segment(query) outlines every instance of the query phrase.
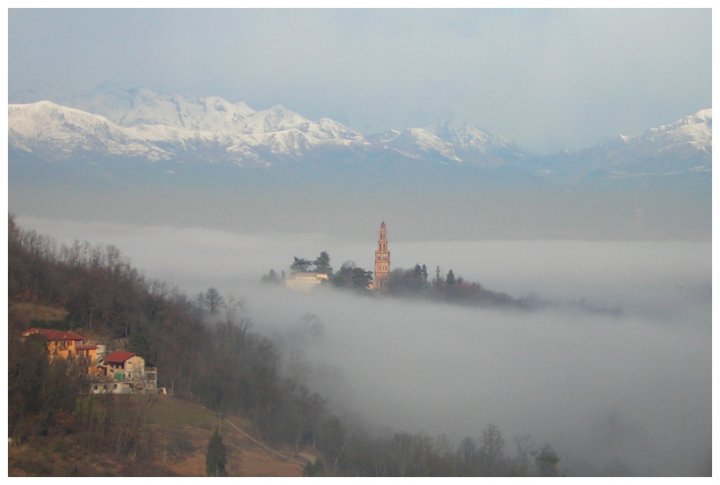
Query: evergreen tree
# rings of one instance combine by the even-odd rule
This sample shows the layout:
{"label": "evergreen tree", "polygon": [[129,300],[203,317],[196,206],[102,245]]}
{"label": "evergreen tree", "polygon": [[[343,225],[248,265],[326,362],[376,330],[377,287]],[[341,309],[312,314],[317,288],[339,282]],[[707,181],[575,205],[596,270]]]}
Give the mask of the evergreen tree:
{"label": "evergreen tree", "polygon": [[303,272],[307,272],[309,269],[312,263],[309,259],[294,257],[294,260],[290,267],[292,273]]}
{"label": "evergreen tree", "polygon": [[332,268],[330,264],[330,256],[326,251],[322,251],[316,260],[314,261],[315,271],[319,273],[323,273],[329,276],[333,275],[332,274]]}
{"label": "evergreen tree", "polygon": [[352,287],[355,289],[362,290],[366,289],[372,280],[373,279],[372,272],[365,270],[362,268],[357,267],[352,269]]}
{"label": "evergreen tree", "polygon": [[216,429],[209,442],[206,457],[206,472],[208,476],[222,477],[227,476],[225,467],[226,463],[226,450],[222,438]]}
{"label": "evergreen tree", "polygon": [[336,273],[332,277],[331,282],[334,286],[347,288],[351,288],[357,290],[365,290],[373,278],[373,273],[362,268],[356,266],[354,262],[350,261],[346,261]]}
{"label": "evergreen tree", "polygon": [[128,346],[128,350],[136,354],[141,356],[147,360],[151,360],[155,361],[156,357],[152,351],[152,340],[147,336],[147,331],[144,326],[137,324],[132,327],[129,339]]}
{"label": "evergreen tree", "polygon": [[409,275],[410,276],[409,280],[406,285],[407,289],[411,290],[415,292],[419,292],[423,289],[425,285],[425,281],[422,268],[418,263]]}
{"label": "evergreen tree", "polygon": [[280,284],[281,282],[276,272],[272,269],[271,269],[267,275],[263,275],[262,279],[261,280],[262,283],[275,284]]}
{"label": "evergreen tree", "polygon": [[446,282],[448,286],[453,285],[456,283],[456,278],[451,268],[448,273],[446,278]]}

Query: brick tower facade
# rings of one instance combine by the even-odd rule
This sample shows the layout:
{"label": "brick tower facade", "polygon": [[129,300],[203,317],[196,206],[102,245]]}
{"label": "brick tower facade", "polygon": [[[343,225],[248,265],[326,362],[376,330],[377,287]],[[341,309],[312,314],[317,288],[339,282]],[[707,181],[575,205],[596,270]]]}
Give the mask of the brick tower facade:
{"label": "brick tower facade", "polygon": [[384,287],[389,279],[390,267],[390,253],[388,249],[387,232],[384,220],[381,224],[380,228],[378,244],[378,248],[375,254],[375,279],[374,284],[375,288],[379,289]]}

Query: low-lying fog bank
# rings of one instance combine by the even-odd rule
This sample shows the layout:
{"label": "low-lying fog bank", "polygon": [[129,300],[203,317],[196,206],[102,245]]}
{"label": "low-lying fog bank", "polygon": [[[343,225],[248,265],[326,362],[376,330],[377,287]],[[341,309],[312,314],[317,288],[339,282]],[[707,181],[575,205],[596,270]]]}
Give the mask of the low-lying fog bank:
{"label": "low-lying fog bank", "polygon": [[643,318],[614,318],[557,310],[531,313],[483,310],[432,303],[362,298],[332,290],[300,295],[279,288],[239,288],[248,301],[247,310],[257,329],[273,337],[298,362],[290,369],[331,400],[331,406],[357,414],[375,426],[437,435],[445,433],[457,443],[466,435],[477,437],[490,422],[500,426],[511,448],[513,434],[530,433],[536,441],[553,443],[563,455],[571,473],[705,474],[710,461],[711,373],[709,323],[688,314],[675,325],[660,324]]}
{"label": "low-lying fog bank", "polygon": [[690,475],[711,473],[711,242],[587,242],[565,241],[401,242],[390,239],[393,266],[409,268],[418,262],[447,271],[516,297],[534,293],[547,300],[569,302],[584,300],[591,307],[621,309],[616,317],[560,306],[534,312],[487,310],[420,301],[365,297],[331,289],[302,293],[256,283],[270,268],[286,270],[294,255],[313,259],[327,249],[337,270],[345,259],[372,270],[374,227],[365,242],[350,242],[319,235],[245,235],[205,229],[78,223],[17,217],[19,225],[70,243],[74,239],[116,245],[147,277],[164,279],[193,295],[211,286],[244,299],[255,329],[274,338],[287,357],[290,371],[327,397],[330,408],[365,421],[376,429],[445,434],[456,443],[466,435],[477,438],[490,423],[500,426],[511,454],[514,434],[530,433],[537,444],[549,442],[557,449],[569,474],[607,474]]}

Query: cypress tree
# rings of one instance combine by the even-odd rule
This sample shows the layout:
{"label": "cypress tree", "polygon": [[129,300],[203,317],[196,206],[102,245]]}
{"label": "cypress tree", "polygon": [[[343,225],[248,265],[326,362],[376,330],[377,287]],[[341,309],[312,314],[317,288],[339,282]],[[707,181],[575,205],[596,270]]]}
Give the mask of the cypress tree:
{"label": "cypress tree", "polygon": [[226,451],[223,443],[222,438],[216,429],[209,442],[206,457],[206,472],[208,476],[213,476],[222,477],[227,476],[225,468],[226,462]]}

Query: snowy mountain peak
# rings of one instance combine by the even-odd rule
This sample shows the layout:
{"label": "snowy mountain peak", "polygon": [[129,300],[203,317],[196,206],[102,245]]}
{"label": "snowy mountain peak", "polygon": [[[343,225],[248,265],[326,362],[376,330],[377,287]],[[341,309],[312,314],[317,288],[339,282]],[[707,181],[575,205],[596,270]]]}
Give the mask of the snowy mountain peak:
{"label": "snowy mountain peak", "polygon": [[624,145],[641,146],[653,145],[659,151],[676,151],[685,146],[703,152],[712,153],[712,108],[707,108],[682,118],[674,122],[649,129],[639,135],[631,136],[620,135],[619,139]]}
{"label": "snowy mountain peak", "polygon": [[10,146],[42,157],[48,160],[61,160],[73,157],[82,157],[88,154],[99,153],[122,156],[141,156],[153,161],[163,157],[163,150],[134,133],[129,129],[118,126],[106,117],[63,106],[47,101],[28,104],[8,105],[9,142]]}
{"label": "snowy mountain peak", "polygon": [[699,120],[710,121],[711,123],[712,119],[712,108],[705,108],[707,109],[702,109],[697,112],[693,115],[693,117]]}
{"label": "snowy mountain peak", "polygon": [[231,112],[236,113],[242,116],[248,116],[255,113],[256,111],[250,107],[243,101],[232,103],[220,97],[214,96],[207,96],[209,97],[198,98],[198,100],[204,103],[206,110],[218,113],[226,113]]}
{"label": "snowy mountain peak", "polygon": [[241,124],[243,133],[264,133],[280,131],[296,128],[301,128],[310,123],[307,119],[296,113],[280,105],[276,105],[266,110],[259,111],[248,117]]}
{"label": "snowy mountain peak", "polygon": [[[158,125],[204,131],[229,131],[238,130],[242,120],[256,112],[244,102],[233,103],[216,96],[190,98],[179,95],[162,95],[146,88],[123,89],[107,83],[97,87],[82,95],[60,96],[52,101],[60,105],[104,116],[118,125],[125,127],[147,125]],[[32,93],[14,94],[14,97],[27,102]]]}
{"label": "snowy mountain peak", "polygon": [[440,157],[443,159],[457,163],[462,162],[461,158],[458,158],[452,145],[424,128],[411,128],[400,131],[392,130],[378,136],[378,138],[384,146],[408,158],[417,159],[433,157]]}
{"label": "snowy mountain peak", "polygon": [[660,175],[664,176],[685,173],[710,173],[712,166],[712,109],[704,109],[673,122],[648,129],[638,135],[619,135],[615,140],[577,152],[579,158],[588,162],[597,170],[609,172],[615,177]]}
{"label": "snowy mountain peak", "polygon": [[131,108],[116,114],[112,119],[122,126],[130,126],[155,124],[180,127],[194,130],[213,131],[225,131],[238,129],[246,117],[253,115],[255,111],[243,102],[232,103],[222,98],[214,96],[195,98],[187,98],[177,95],[158,95],[148,90],[138,90],[130,102]]}
{"label": "snowy mountain peak", "polygon": [[461,159],[483,165],[497,165],[512,160],[518,160],[524,158],[525,154],[520,148],[496,135],[466,123],[445,122],[440,124],[429,127],[429,130],[436,134],[441,138],[455,146],[456,152]]}
{"label": "snowy mountain peak", "polygon": [[12,105],[8,106],[8,115],[9,127],[11,131],[20,128],[25,129],[27,134],[34,134],[39,136],[51,133],[53,128],[62,127],[66,129],[83,128],[108,124],[109,120],[102,116],[75,109],[62,106],[47,100],[43,100],[33,103]]}
{"label": "snowy mountain peak", "polygon": [[485,131],[468,124],[460,124],[447,122],[442,124],[430,127],[429,130],[433,132],[442,138],[454,143],[458,143],[461,148],[465,148],[484,149],[487,145],[503,143],[500,138]]}

